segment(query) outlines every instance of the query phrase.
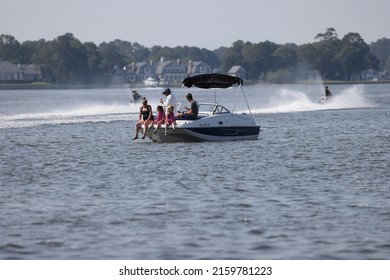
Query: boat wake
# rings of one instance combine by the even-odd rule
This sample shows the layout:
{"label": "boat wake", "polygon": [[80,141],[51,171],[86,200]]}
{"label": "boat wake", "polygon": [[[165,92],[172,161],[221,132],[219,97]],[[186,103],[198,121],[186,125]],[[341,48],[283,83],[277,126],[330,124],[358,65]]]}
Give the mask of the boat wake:
{"label": "boat wake", "polygon": [[257,113],[274,113],[297,112],[307,111],[326,110],[331,110],[355,108],[361,108],[374,107],[374,105],[365,98],[363,86],[357,85],[346,89],[338,93],[334,93],[333,97],[323,104],[318,101],[320,101],[320,97],[318,93],[316,95],[307,93],[300,91],[288,89],[282,89],[278,92],[272,95],[268,100],[264,100],[261,108],[258,107],[251,111]]}
{"label": "boat wake", "polygon": [[0,115],[0,128],[28,127],[47,124],[64,124],[88,122],[105,122],[121,120],[136,119],[136,111],[139,111],[134,106],[128,105],[90,105],[85,104],[79,107],[68,109],[65,108],[54,110],[17,114],[7,115]]}

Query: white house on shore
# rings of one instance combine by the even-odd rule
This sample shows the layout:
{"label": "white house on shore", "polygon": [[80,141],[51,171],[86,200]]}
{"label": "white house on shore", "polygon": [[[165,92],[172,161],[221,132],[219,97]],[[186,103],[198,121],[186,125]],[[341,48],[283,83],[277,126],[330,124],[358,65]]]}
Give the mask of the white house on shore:
{"label": "white house on shore", "polygon": [[151,61],[149,63],[143,62],[134,63],[127,65],[122,69],[116,68],[112,75],[112,82],[116,82],[141,83],[148,80],[148,79],[157,81],[161,84],[175,84],[180,83],[189,76],[212,73],[212,69],[207,63],[200,61],[188,61],[188,63],[182,63],[179,59],[175,61],[173,60],[164,60],[162,57],[159,62],[155,63]]}
{"label": "white house on shore", "polygon": [[12,62],[6,61],[0,61],[0,81],[37,81],[41,80],[41,71],[35,69],[33,65],[31,64],[27,65],[19,64],[13,64]]}
{"label": "white house on shore", "polygon": [[241,66],[239,65],[235,65],[230,68],[228,72],[228,75],[239,77],[244,80],[247,78],[247,73],[245,69]]}

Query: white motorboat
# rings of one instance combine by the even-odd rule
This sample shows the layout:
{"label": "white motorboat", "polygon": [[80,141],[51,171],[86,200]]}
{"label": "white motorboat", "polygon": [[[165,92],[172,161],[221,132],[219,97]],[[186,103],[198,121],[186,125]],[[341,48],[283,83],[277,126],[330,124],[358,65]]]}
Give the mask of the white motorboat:
{"label": "white motorboat", "polygon": [[144,79],[144,83],[145,87],[155,87],[159,86],[159,82],[155,79],[151,77],[148,77],[145,81]]}
{"label": "white motorboat", "polygon": [[[187,78],[183,82],[181,93],[185,87],[189,88],[193,86],[204,89],[219,88],[223,89],[232,87],[234,85],[238,86],[235,100],[232,111],[217,103],[206,103],[198,102],[199,108],[198,117],[193,120],[176,118],[176,124],[175,131],[170,125],[167,129],[164,125],[154,133],[154,128],[149,129],[146,133],[147,137],[156,142],[177,142],[216,141],[249,140],[257,140],[260,130],[260,125],[257,124],[250,110],[246,97],[242,88],[243,84],[243,80],[237,77],[219,74],[205,74]],[[244,96],[249,113],[234,113],[234,109],[236,105],[238,97],[240,93]]]}

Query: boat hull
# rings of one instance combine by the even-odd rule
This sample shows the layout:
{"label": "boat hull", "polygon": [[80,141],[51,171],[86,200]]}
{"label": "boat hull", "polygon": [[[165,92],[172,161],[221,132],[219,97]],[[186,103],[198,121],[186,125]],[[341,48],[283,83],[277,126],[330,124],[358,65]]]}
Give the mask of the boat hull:
{"label": "boat hull", "polygon": [[159,128],[156,133],[153,133],[154,129],[153,128],[148,131],[146,135],[152,140],[156,142],[182,142],[219,141],[253,140],[257,140],[260,130],[260,126],[256,124],[254,120],[250,116],[243,114],[223,114],[219,115],[214,115],[210,117],[206,117],[191,121],[187,120],[178,120],[175,131],[170,126],[165,131],[165,127]]}
{"label": "boat hull", "polygon": [[177,128],[174,130],[169,127],[165,133],[165,128],[159,128],[157,132],[153,134],[153,129],[149,130],[145,135],[155,142],[195,142],[210,141],[214,142],[225,141],[250,140],[257,140],[260,130],[260,126],[252,126],[248,127],[236,127],[220,128],[216,127],[200,128]]}

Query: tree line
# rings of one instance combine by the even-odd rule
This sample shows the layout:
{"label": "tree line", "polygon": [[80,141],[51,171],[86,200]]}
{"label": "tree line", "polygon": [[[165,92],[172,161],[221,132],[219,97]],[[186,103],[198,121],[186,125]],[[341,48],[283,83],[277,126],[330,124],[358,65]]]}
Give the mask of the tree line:
{"label": "tree line", "polygon": [[340,40],[334,28],[328,28],[325,33],[320,33],[315,36],[315,42],[299,45],[293,43],[283,44],[278,44],[268,41],[258,43],[244,42],[240,40],[233,43],[231,47],[221,47],[213,51],[197,47],[179,46],[174,48],[157,46],[150,48],[134,43],[117,39],[108,43],[104,42],[98,45],[92,42],[83,43],[68,32],[50,41],[43,40],[19,42],[11,35],[4,34],[0,35],[0,61],[6,60],[18,64],[33,64],[40,69],[45,81],[60,83],[108,83],[110,79],[110,74],[114,68],[121,67],[138,62],[158,62],[162,56],[166,60],[179,60],[184,63],[190,61],[204,61],[212,67],[222,73],[226,73],[234,65],[241,65],[247,70],[247,79],[255,81],[259,80],[273,82],[292,82],[300,80],[313,78],[313,75],[320,75],[323,80],[359,80],[362,71],[372,69],[390,74],[390,39],[382,38],[368,46],[358,33],[348,33]]}

